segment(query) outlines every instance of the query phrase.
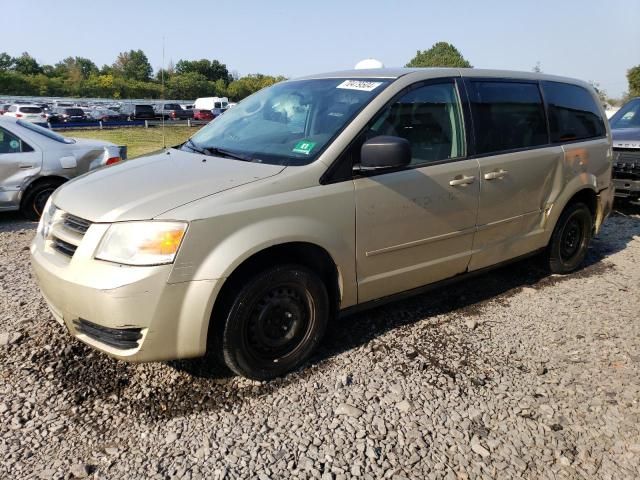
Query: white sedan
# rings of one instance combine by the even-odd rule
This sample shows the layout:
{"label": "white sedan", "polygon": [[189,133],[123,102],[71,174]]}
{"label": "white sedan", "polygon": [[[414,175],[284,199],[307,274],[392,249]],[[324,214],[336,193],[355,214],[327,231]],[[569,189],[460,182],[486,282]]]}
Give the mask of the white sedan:
{"label": "white sedan", "polygon": [[126,150],[106,141],[68,138],[24,120],[8,117],[3,114],[0,118],[0,211],[20,210],[28,219],[37,220],[40,216],[48,198],[60,185],[72,178],[96,168],[119,162],[126,156]]}

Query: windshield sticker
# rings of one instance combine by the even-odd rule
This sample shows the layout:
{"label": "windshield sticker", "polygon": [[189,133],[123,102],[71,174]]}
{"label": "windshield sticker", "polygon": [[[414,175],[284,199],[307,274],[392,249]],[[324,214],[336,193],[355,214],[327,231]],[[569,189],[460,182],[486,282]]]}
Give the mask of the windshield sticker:
{"label": "windshield sticker", "polygon": [[19,142],[16,140],[11,140],[9,144],[11,149],[13,149],[15,150],[19,148]]}
{"label": "windshield sticker", "polygon": [[304,140],[298,142],[293,149],[293,153],[297,153],[307,155],[309,155],[314,147],[315,147],[316,143]]}
{"label": "windshield sticker", "polygon": [[364,91],[370,92],[379,86],[384,82],[363,81],[358,80],[346,80],[335,88]]}

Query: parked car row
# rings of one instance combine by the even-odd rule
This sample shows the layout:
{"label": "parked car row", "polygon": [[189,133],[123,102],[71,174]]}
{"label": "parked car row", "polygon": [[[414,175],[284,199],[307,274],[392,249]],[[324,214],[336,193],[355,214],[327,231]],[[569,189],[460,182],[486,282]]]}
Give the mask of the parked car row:
{"label": "parked car row", "polygon": [[207,97],[197,99],[194,104],[181,104],[176,102],[140,103],[125,102],[109,104],[101,103],[74,104],[73,102],[56,101],[55,104],[18,101],[11,103],[0,103],[0,115],[4,114],[36,123],[80,123],[90,121],[100,121],[104,122],[146,120],[182,120],[191,119],[209,121],[225,112],[231,105],[226,97]]}

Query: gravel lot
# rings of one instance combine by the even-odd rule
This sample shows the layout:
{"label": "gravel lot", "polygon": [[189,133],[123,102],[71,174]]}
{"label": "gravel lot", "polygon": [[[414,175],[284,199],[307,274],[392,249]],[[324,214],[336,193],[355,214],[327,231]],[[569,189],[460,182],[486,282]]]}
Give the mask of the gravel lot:
{"label": "gravel lot", "polygon": [[28,246],[36,225],[0,213],[0,478],[261,478],[448,478],[576,478],[629,479],[640,478],[640,207],[629,207],[611,217],[592,246],[585,268],[567,277],[545,276],[531,260],[444,289],[339,320],[333,323],[321,350],[306,369],[266,384],[233,377],[223,369],[196,361],[140,365],[119,363],[72,340],[50,315],[30,274]]}

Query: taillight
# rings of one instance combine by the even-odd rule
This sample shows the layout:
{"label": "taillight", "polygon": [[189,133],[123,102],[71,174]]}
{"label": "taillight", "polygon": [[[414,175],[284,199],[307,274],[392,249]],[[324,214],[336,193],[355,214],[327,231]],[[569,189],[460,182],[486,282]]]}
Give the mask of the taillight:
{"label": "taillight", "polygon": [[17,113],[16,116],[16,118],[22,118],[23,116],[21,113]]}
{"label": "taillight", "polygon": [[119,157],[111,157],[106,161],[106,165],[111,165],[117,163],[121,161],[121,158]]}

